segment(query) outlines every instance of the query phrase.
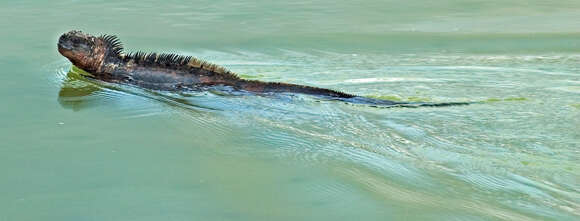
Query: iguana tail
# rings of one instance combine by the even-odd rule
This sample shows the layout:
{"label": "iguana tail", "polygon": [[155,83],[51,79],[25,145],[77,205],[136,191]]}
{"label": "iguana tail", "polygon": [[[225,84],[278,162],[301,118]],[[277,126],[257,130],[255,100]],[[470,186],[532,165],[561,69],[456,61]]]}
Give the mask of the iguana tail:
{"label": "iguana tail", "polygon": [[395,107],[405,107],[409,108],[424,107],[436,107],[455,106],[472,104],[477,102],[445,102],[441,103],[421,102],[402,102],[364,97],[355,95],[329,89],[293,84],[274,82],[266,82],[247,80],[238,85],[244,90],[259,93],[297,93],[311,95],[330,99],[343,101],[348,103],[359,104],[364,104],[376,107],[382,107],[386,108]]}
{"label": "iguana tail", "polygon": [[369,105],[375,107],[387,108],[400,107],[410,108],[425,107],[441,107],[454,106],[458,106],[474,104],[479,102],[442,102],[438,103],[434,102],[403,102],[387,100],[378,99],[366,97],[357,96],[352,98],[342,98],[338,100],[344,101],[349,103],[360,104],[364,104]]}

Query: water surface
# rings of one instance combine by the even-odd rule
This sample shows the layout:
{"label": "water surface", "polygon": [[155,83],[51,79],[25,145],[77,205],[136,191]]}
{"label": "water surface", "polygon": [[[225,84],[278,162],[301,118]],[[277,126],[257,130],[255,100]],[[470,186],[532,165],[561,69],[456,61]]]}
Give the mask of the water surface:
{"label": "water surface", "polygon": [[[268,1],[165,1],[29,1],[1,1],[0,40],[0,96],[2,103],[0,110],[0,220],[412,220],[577,220],[580,216],[580,151],[580,3],[576,1],[439,1],[432,3],[421,1],[317,1],[294,1],[285,3]],[[96,34],[118,34],[127,49],[188,54],[225,66],[245,78],[321,86],[355,94],[399,100],[440,102],[457,101],[484,101],[475,105],[443,108],[383,109],[325,101],[298,95],[260,96],[225,96],[214,93],[170,94],[86,81],[71,70],[71,64],[57,53],[56,44],[59,35],[73,28]]]}

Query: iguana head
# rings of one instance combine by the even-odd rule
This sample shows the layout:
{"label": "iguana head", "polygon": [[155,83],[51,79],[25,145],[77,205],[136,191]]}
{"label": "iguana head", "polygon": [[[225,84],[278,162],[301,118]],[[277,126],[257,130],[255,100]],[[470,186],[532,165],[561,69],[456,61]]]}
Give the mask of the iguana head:
{"label": "iguana head", "polygon": [[69,60],[76,66],[86,71],[93,73],[99,72],[107,56],[115,54],[116,56],[122,50],[121,46],[114,36],[109,36],[105,35],[97,37],[74,30],[60,36],[58,44],[58,52]]}

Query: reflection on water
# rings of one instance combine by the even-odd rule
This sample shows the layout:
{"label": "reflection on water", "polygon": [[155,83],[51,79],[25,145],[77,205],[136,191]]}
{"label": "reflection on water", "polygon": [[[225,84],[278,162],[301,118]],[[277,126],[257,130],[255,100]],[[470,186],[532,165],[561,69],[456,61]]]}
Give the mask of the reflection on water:
{"label": "reflection on water", "polygon": [[173,107],[179,107],[194,111],[197,109],[218,110],[210,107],[205,107],[195,103],[193,99],[186,99],[192,97],[196,94],[188,94],[180,93],[176,94],[170,93],[165,94],[160,92],[145,90],[122,85],[117,85],[85,78],[81,72],[83,71],[73,66],[63,79],[58,96],[58,101],[61,106],[67,109],[71,109],[75,111],[97,105],[105,105],[117,96],[124,96],[117,93],[146,97],[163,103]]}
{"label": "reflection on water", "polygon": [[58,101],[61,106],[67,109],[71,109],[75,111],[86,108],[96,105],[104,104],[104,102],[100,102],[98,96],[94,96],[101,90],[101,88],[89,82],[83,77],[79,74],[71,70],[71,71],[66,74],[66,77],[62,83],[62,85],[58,94]]}

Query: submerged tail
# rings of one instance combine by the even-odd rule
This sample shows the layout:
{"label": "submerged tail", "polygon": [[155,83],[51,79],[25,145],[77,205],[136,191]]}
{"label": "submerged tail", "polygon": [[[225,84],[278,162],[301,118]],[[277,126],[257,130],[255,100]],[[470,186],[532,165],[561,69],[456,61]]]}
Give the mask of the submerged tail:
{"label": "submerged tail", "polygon": [[378,99],[359,96],[342,92],[329,89],[300,85],[275,82],[245,81],[240,85],[243,90],[259,93],[297,93],[317,96],[334,100],[338,100],[355,104],[364,104],[376,107],[388,108],[395,107],[404,107],[408,108],[425,107],[436,107],[455,106],[472,104],[476,102],[444,102],[440,103],[422,102],[402,102]]}
{"label": "submerged tail", "polygon": [[364,104],[369,105],[375,107],[387,108],[402,107],[407,108],[428,107],[438,107],[455,106],[459,106],[473,104],[478,102],[442,102],[438,103],[430,102],[403,102],[386,100],[364,97],[356,96],[352,98],[342,98],[338,99],[349,103],[360,104]]}

